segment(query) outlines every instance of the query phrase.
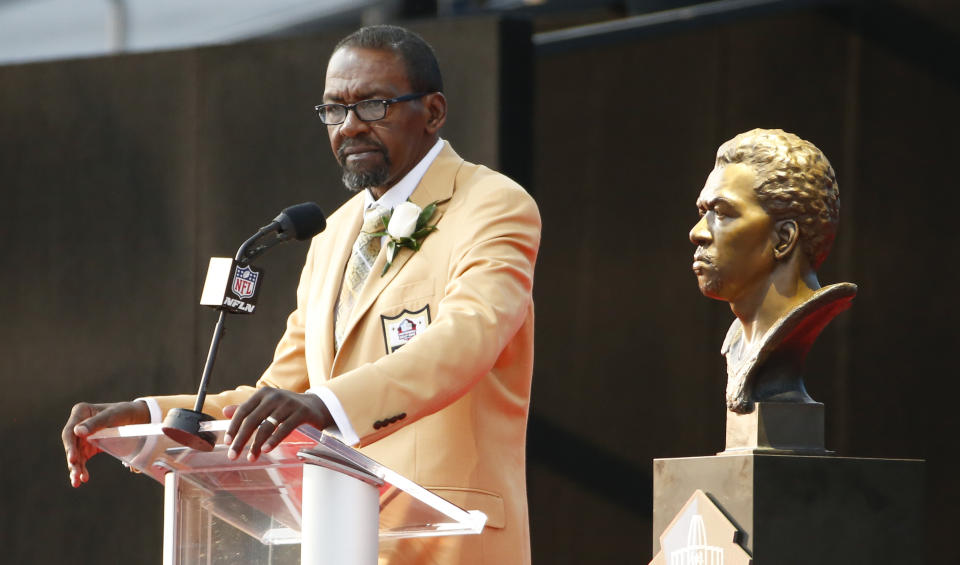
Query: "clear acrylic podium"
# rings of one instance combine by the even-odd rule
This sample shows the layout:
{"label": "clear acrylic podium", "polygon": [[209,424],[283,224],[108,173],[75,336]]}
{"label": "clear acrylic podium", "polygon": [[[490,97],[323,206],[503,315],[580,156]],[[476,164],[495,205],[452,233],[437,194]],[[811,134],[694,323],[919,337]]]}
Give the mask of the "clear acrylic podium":
{"label": "clear acrylic podium", "polygon": [[216,434],[218,443],[212,452],[200,452],[177,444],[162,434],[160,424],[125,426],[100,431],[89,439],[100,448],[134,469],[165,485],[163,565],[226,564],[302,564],[375,565],[379,539],[478,534],[487,520],[483,512],[463,510],[332,437],[308,426],[301,426],[272,451],[251,463],[243,456],[234,461],[227,459],[227,446],[221,443],[229,421],[220,420],[203,423],[200,430]]}

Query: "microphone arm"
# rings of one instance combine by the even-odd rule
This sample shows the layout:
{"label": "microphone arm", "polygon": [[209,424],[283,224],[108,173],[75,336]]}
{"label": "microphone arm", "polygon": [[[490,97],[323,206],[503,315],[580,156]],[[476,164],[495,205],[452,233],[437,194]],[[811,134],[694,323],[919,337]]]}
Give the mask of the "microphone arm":
{"label": "microphone arm", "polygon": [[[261,228],[240,247],[235,258],[238,264],[242,266],[247,265],[256,257],[279,243],[285,242],[293,238],[299,240],[308,240],[325,228],[326,224],[323,213],[315,203],[305,202],[285,209],[269,224]],[[251,246],[266,234],[275,232],[275,237],[255,247]]]}
{"label": "microphone arm", "polygon": [[242,266],[248,265],[257,257],[274,246],[290,239],[289,233],[285,232],[278,232],[275,237],[254,247],[253,244],[266,235],[271,232],[276,231],[278,225],[277,221],[270,224],[263,227],[246,241],[239,248],[235,257],[236,262]]}
{"label": "microphone arm", "polygon": [[[272,240],[251,249],[252,245],[265,235],[276,230],[281,225],[277,220],[260,229],[240,246],[235,256],[235,261],[240,265],[249,265],[253,259],[277,244],[289,239],[289,232],[278,233]],[[194,407],[194,412],[201,412],[206,397],[208,382],[215,362],[220,340],[223,334],[227,310],[220,309],[217,321],[204,367],[196,401]]]}

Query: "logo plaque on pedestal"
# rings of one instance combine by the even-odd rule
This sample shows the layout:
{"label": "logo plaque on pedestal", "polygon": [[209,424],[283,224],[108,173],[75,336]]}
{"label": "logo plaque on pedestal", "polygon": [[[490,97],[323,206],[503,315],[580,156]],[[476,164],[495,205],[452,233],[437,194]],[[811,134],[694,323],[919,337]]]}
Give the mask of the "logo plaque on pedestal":
{"label": "logo plaque on pedestal", "polygon": [[740,546],[741,532],[723,513],[703,491],[697,489],[660,536],[660,551],[650,563],[654,565],[752,565],[752,560],[749,554]]}

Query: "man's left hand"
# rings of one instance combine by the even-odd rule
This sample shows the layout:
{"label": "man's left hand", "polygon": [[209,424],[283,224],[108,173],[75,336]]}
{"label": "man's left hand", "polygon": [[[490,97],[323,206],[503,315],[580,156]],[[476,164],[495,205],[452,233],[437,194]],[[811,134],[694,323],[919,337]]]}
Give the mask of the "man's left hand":
{"label": "man's left hand", "polygon": [[262,387],[250,399],[238,406],[229,406],[224,409],[224,416],[232,418],[224,439],[224,443],[232,443],[228,455],[229,459],[237,459],[249,440],[248,460],[255,461],[261,452],[266,453],[275,447],[299,425],[308,424],[322,430],[333,423],[331,415],[320,398],[312,393],[300,394],[285,390],[268,387]]}

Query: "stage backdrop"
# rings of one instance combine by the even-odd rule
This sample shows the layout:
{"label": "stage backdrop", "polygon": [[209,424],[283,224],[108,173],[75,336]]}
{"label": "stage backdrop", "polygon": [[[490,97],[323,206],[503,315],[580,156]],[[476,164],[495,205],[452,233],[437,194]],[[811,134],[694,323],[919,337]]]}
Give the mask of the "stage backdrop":
{"label": "stage backdrop", "polygon": [[[726,306],[700,297],[690,266],[693,249],[686,236],[697,216],[694,204],[720,142],[752,127],[780,127],[815,141],[838,170],[843,208],[838,246],[821,271],[821,282],[851,281],[861,285],[854,307],[828,327],[810,358],[808,389],[827,406],[827,446],[847,456],[928,458],[929,559],[951,556],[952,510],[959,503],[952,400],[958,397],[953,355],[957,345],[954,265],[959,240],[950,218],[957,202],[953,159],[960,145],[955,37],[926,22],[817,10],[657,31],[619,43],[532,55],[524,26],[493,20],[447,20],[413,26],[438,47],[452,113],[445,134],[465,158],[500,168],[527,184],[542,208],[544,236],[536,283],[537,347],[528,464],[534,560],[549,564],[640,563],[650,559],[652,458],[714,454],[723,448],[723,362],[718,349],[732,316]],[[2,438],[9,457],[0,469],[0,530],[11,562],[149,562],[159,560],[161,488],[102,457],[93,463],[93,482],[76,491],[68,486],[58,432],[76,400],[98,401],[194,390],[216,316],[197,304],[208,257],[232,255],[242,240],[288,204],[314,199],[330,212],[345,199],[323,129],[311,113],[322,92],[324,63],[340,32],[316,36],[172,52],[0,67],[0,230],[4,273],[0,304]],[[212,388],[252,382],[267,363],[289,310],[306,245],[289,243],[257,261],[268,271],[257,316],[230,318]]]}

